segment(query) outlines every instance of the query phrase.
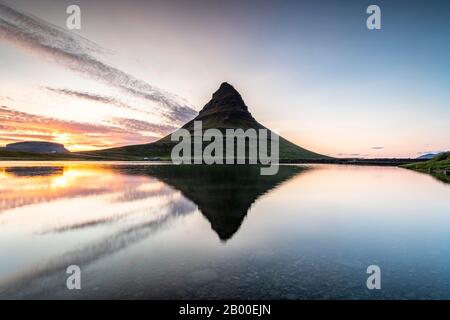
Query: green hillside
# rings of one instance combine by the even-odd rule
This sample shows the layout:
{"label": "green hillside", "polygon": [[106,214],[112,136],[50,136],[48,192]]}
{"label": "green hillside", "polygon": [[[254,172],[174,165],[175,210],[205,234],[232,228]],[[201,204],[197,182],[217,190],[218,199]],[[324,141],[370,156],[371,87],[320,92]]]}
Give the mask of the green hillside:
{"label": "green hillside", "polygon": [[410,169],[422,171],[435,170],[437,171],[442,170],[450,170],[450,152],[446,152],[438,155],[430,160],[422,162],[418,162],[405,165],[403,167]]}
{"label": "green hillside", "polygon": [[413,163],[401,166],[402,167],[422,172],[430,173],[437,178],[445,182],[450,182],[450,152],[446,152],[438,155],[430,160],[422,162]]}

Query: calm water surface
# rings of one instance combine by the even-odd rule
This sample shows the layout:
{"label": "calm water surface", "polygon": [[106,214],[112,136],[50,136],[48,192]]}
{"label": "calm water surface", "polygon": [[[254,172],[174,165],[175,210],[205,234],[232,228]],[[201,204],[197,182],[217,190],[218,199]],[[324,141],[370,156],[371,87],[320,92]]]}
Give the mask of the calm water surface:
{"label": "calm water surface", "polygon": [[[450,186],[430,176],[398,168],[322,165],[305,166],[293,165],[281,166],[277,176],[259,176],[259,168],[243,166],[228,167],[153,165],[138,163],[74,163],[2,162],[0,166],[0,298],[43,298],[72,299],[76,298],[163,299],[171,298],[246,299],[311,299],[450,298]],[[75,264],[82,269],[82,290],[66,290],[66,267]],[[366,267],[372,264],[380,266],[382,273],[382,289],[370,291],[366,287]]]}

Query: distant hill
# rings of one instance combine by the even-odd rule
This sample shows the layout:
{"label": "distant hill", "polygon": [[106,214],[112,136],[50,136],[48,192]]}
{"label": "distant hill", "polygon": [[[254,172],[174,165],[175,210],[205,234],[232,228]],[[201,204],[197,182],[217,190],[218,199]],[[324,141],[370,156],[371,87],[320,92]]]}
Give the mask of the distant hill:
{"label": "distant hill", "polygon": [[5,150],[8,151],[18,152],[41,153],[69,153],[69,151],[61,144],[49,142],[35,141],[30,141],[28,142],[22,142],[14,143],[6,145]]}
{"label": "distant hill", "polygon": [[422,155],[418,157],[417,158],[417,159],[421,159],[422,161],[422,159],[429,160],[435,157],[438,153],[428,153],[423,155]]}
{"label": "distant hill", "polygon": [[[240,128],[245,130],[250,128],[259,129],[267,129],[253,118],[241,96],[234,87],[227,83],[222,83],[219,89],[213,94],[212,98],[203,108],[196,117],[181,127],[192,132],[194,129],[194,121],[202,120],[203,130],[217,128],[223,132],[227,129],[235,129]],[[172,148],[178,143],[171,141],[171,136],[169,135],[153,143],[101,150],[88,153],[97,156],[127,157],[141,160],[143,157],[154,158],[158,158],[162,160],[169,160]],[[279,138],[280,160],[303,160],[330,159],[330,157],[313,152],[303,148],[281,137]]]}

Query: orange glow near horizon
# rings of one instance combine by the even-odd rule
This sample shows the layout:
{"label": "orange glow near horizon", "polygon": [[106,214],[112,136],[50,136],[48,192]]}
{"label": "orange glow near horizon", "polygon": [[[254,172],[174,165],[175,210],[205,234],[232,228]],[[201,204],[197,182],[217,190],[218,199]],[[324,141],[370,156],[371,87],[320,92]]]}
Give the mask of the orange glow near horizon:
{"label": "orange glow near horizon", "polygon": [[62,144],[70,151],[74,152],[110,148],[130,144],[137,144],[148,143],[160,137],[162,135],[142,132],[131,132],[119,126],[86,123],[62,120],[14,110],[6,107],[0,107],[0,119],[2,120],[0,128],[0,145],[4,146],[11,143],[26,141],[42,141],[53,142]]}

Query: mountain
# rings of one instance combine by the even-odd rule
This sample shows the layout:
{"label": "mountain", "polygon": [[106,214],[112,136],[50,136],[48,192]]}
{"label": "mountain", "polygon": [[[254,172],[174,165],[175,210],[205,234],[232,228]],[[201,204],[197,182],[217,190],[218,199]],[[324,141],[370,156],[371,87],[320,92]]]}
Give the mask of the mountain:
{"label": "mountain", "polygon": [[[203,130],[213,128],[217,128],[223,132],[227,129],[235,129],[240,128],[246,130],[251,128],[256,129],[267,129],[257,121],[253,117],[244,101],[238,91],[231,85],[227,83],[222,83],[217,91],[213,94],[212,98],[203,108],[195,118],[181,127],[192,132],[194,129],[194,121],[202,121]],[[159,140],[150,144],[136,145],[102,150],[88,153],[95,156],[106,156],[118,159],[123,158],[128,158],[141,160],[145,157],[166,160],[170,159],[171,150],[178,142],[171,142],[171,134]],[[300,160],[329,159],[329,157],[308,150],[298,146],[281,137],[279,138],[280,160]]]}
{"label": "mountain", "polygon": [[4,147],[6,151],[24,152],[39,153],[69,153],[69,151],[61,144],[49,142],[33,141],[26,142],[21,142],[9,144]]}
{"label": "mountain", "polygon": [[439,154],[436,153],[429,153],[422,155],[416,158],[418,159],[422,159],[429,160],[433,158]]}

